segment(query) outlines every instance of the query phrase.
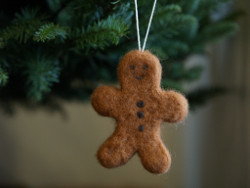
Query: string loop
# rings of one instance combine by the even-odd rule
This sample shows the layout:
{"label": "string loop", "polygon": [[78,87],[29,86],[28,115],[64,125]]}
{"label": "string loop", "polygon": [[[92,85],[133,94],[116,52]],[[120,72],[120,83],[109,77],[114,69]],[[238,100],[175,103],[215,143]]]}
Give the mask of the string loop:
{"label": "string loop", "polygon": [[157,1],[158,0],[155,0],[153,5],[149,21],[146,33],[143,44],[143,47],[141,48],[140,34],[139,25],[138,11],[137,0],[134,0],[135,4],[135,14],[136,22],[137,36],[138,44],[138,48],[140,51],[144,51],[146,47],[146,45],[148,38],[149,32],[151,25],[153,17],[154,14]]}

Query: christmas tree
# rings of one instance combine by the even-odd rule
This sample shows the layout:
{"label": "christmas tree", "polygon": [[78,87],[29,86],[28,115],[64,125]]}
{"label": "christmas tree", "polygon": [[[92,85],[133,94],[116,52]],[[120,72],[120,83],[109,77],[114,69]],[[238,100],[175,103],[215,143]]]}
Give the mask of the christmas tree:
{"label": "christmas tree", "polygon": [[[119,60],[129,50],[137,48],[137,44],[134,13],[134,1],[110,0],[39,0],[35,1],[27,0],[23,1],[17,0],[15,1],[2,1],[0,11],[0,95],[1,105],[7,107],[14,101],[22,102],[27,105],[31,104],[36,106],[43,105],[53,105],[54,98],[72,99],[83,100],[88,99],[92,91],[101,83],[116,83],[117,79],[116,71]],[[199,53],[204,53],[205,46],[210,43],[234,34],[239,28],[235,20],[240,13],[236,11],[231,11],[226,15],[218,19],[212,19],[211,14],[230,0],[163,0],[158,2],[153,21],[147,45],[151,51],[160,57],[163,68],[162,88],[175,89],[187,94],[191,106],[198,104],[220,90],[209,88],[202,88],[192,93],[185,93],[182,83],[198,80],[202,73],[204,67],[196,66],[186,69],[184,61],[190,54]],[[146,31],[147,25],[153,2],[146,0],[139,0],[138,5],[141,31]]]}

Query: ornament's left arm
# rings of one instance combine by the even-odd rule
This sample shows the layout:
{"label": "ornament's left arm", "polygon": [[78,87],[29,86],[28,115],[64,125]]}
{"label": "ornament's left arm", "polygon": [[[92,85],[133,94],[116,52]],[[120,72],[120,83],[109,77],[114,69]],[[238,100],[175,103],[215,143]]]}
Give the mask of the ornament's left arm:
{"label": "ornament's left arm", "polygon": [[113,117],[115,118],[117,114],[116,115],[116,110],[120,95],[120,92],[117,88],[109,86],[100,86],[95,90],[91,96],[91,102],[94,109],[101,115],[106,116]]}
{"label": "ornament's left arm", "polygon": [[187,116],[188,112],[188,102],[186,98],[181,94],[177,92],[173,91],[163,91],[163,100],[161,108],[163,110],[164,118],[163,116],[164,121],[170,122],[171,123],[175,123],[181,121]]}

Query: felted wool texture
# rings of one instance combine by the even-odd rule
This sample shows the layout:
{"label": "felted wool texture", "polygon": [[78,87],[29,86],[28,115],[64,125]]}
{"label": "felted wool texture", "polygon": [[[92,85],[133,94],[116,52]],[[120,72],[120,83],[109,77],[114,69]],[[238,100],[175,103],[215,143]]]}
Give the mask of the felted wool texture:
{"label": "felted wool texture", "polygon": [[118,76],[121,87],[120,89],[108,86],[99,86],[94,92],[91,97],[91,102],[95,110],[101,115],[111,117],[115,119],[117,125],[114,132],[101,146],[98,151],[97,156],[100,163],[107,168],[112,168],[120,166],[124,164],[137,152],[145,169],[152,173],[159,174],[167,172],[171,164],[171,158],[169,152],[164,145],[161,139],[160,132],[160,127],[163,121],[174,123],[182,120],[187,116],[188,110],[188,103],[185,97],[181,94],[172,90],[165,91],[160,87],[162,68],[158,58],[148,51],[143,51],[133,50],[126,54],[121,60],[118,69]]}

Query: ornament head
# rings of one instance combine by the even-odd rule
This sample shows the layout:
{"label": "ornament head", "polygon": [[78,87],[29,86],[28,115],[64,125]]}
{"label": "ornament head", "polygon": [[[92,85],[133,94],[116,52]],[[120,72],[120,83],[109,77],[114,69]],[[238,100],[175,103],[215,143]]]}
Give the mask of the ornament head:
{"label": "ornament head", "polygon": [[121,60],[118,69],[118,77],[121,85],[121,89],[124,90],[144,90],[161,87],[160,86],[162,68],[160,63],[157,57],[152,54],[148,51],[144,51],[135,50],[128,52]]}

